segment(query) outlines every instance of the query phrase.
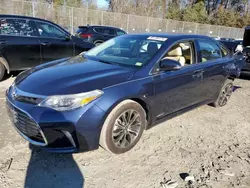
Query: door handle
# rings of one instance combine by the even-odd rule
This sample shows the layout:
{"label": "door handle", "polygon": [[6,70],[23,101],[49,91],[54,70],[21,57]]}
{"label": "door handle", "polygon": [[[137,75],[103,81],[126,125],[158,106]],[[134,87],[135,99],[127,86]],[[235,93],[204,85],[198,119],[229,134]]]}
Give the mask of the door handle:
{"label": "door handle", "polygon": [[2,45],[6,44],[6,41],[4,40],[0,40],[0,45]]}
{"label": "door handle", "polygon": [[205,71],[201,70],[197,70],[199,71],[194,71],[193,75],[191,76],[194,78],[202,78],[203,76],[203,72]]}
{"label": "door handle", "polygon": [[51,44],[48,42],[42,42],[41,45],[44,46],[49,46]]}

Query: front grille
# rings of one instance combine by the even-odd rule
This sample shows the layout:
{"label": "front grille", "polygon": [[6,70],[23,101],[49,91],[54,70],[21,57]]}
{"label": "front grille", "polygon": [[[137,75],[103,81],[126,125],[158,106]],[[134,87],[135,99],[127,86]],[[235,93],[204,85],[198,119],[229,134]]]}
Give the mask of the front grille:
{"label": "front grille", "polygon": [[34,120],[31,118],[25,113],[18,109],[8,102],[7,103],[7,110],[10,118],[15,127],[24,135],[30,139],[32,141],[39,142],[37,143],[45,144],[45,141],[41,133],[40,129]]}

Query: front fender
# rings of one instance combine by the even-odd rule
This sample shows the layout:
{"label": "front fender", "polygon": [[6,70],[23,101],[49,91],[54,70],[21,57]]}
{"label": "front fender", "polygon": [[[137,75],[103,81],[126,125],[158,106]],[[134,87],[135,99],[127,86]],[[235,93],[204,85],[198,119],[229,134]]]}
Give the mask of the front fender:
{"label": "front fender", "polygon": [[[112,86],[103,89],[104,93],[102,97],[96,102],[96,105],[104,111],[105,111],[105,115],[103,119],[103,123],[108,115],[116,105],[123,101],[127,99],[131,99],[136,101],[138,100],[143,102],[147,108],[148,111],[151,111],[151,106],[150,102],[153,95],[153,87],[152,78],[144,78],[146,79],[139,80],[135,80],[126,82]],[[151,117],[148,118],[151,119]]]}

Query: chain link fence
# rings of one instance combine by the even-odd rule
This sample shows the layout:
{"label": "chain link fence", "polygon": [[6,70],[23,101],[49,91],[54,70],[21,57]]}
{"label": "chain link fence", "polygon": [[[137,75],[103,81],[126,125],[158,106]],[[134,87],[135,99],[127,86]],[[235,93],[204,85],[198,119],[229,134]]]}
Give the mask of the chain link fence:
{"label": "chain link fence", "polygon": [[69,32],[74,33],[78,27],[78,26],[90,24],[91,25],[108,25],[118,27],[130,33],[151,32],[183,33],[197,34],[208,35],[214,37],[239,38],[243,38],[244,29],[212,25],[195,23],[191,22],[187,22],[157,18],[124,14],[95,10],[84,8],[80,8],[65,6],[53,6],[48,3],[43,3],[13,0],[0,0],[0,14],[8,14],[23,15],[37,17],[45,19],[50,20],[60,25],[69,31]]}

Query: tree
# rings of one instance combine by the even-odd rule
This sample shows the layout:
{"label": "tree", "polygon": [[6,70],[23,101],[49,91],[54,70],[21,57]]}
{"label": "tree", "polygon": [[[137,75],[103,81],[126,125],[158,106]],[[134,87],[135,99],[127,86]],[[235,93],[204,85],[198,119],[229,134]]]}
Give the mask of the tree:
{"label": "tree", "polygon": [[180,20],[181,20],[181,11],[178,4],[174,2],[173,3],[169,3],[168,5],[166,17],[167,19]]}
{"label": "tree", "polygon": [[205,5],[203,1],[200,1],[193,5],[188,5],[186,9],[183,10],[182,16],[182,20],[185,21],[201,23],[206,23],[208,22],[207,13],[205,7]]}
{"label": "tree", "polygon": [[63,5],[72,6],[78,6],[82,4],[82,1],[81,0],[45,0],[48,1],[52,2],[53,1],[54,5],[58,5],[59,6]]}
{"label": "tree", "polygon": [[162,6],[161,4],[162,10],[162,18],[164,19],[166,16],[166,0],[162,0]]}
{"label": "tree", "polygon": [[[108,10],[112,12],[116,12],[120,13],[137,15],[151,17],[165,18],[174,20],[211,24],[241,28],[250,23],[250,0],[167,0],[106,0],[108,4]],[[94,9],[98,8],[96,4],[96,0],[27,0],[25,1],[45,2],[52,3],[56,6],[60,6],[64,5],[71,6],[88,5],[88,7]],[[164,20],[162,20],[162,25],[166,24]]]}
{"label": "tree", "polygon": [[108,7],[109,11],[114,12],[124,13],[131,14],[135,14],[143,16],[147,16],[160,17],[165,18],[166,14],[166,0],[106,0],[108,4]]}
{"label": "tree", "polygon": [[77,6],[81,5],[83,1],[81,0],[23,0],[26,1],[40,2],[42,3],[46,2],[50,4],[54,3],[53,4],[53,5],[62,6],[62,5],[73,6]]}

